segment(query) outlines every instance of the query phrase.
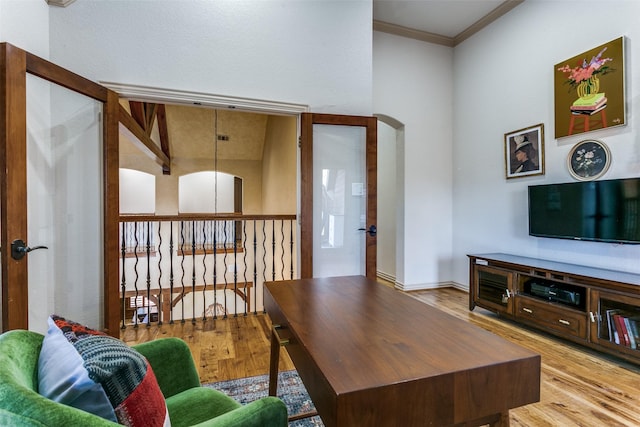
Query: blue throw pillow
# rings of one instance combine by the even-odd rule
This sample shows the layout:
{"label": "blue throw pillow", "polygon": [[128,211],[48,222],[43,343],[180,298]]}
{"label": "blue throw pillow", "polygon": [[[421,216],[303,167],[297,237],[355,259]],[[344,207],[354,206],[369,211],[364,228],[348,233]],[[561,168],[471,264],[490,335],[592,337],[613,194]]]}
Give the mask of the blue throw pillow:
{"label": "blue throw pillow", "polygon": [[54,315],[48,319],[49,328],[43,342],[38,364],[38,377],[40,394],[54,401],[81,409],[106,419],[129,426],[162,427],[171,426],[165,401],[149,363],[142,355],[119,340],[101,332]]}

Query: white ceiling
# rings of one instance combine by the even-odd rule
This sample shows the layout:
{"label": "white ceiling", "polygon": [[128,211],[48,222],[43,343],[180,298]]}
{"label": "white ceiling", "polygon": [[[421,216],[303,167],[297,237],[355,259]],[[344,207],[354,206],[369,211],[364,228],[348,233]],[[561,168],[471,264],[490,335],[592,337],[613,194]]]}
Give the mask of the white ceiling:
{"label": "white ceiling", "polygon": [[[524,1],[525,0],[373,0],[373,26],[375,30],[449,46],[454,46],[486,26]],[[49,5],[65,7],[76,0],[46,0]]]}
{"label": "white ceiling", "polygon": [[447,45],[454,46],[507,12],[525,0],[373,0],[373,9],[374,29],[377,30]]}

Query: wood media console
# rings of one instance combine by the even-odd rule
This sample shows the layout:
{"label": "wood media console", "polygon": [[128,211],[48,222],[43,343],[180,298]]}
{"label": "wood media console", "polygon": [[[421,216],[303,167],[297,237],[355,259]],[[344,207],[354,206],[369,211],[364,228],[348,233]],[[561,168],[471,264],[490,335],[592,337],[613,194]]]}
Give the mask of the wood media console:
{"label": "wood media console", "polygon": [[470,263],[470,291],[469,308],[481,307],[521,323],[538,328],[552,334],[635,363],[640,363],[640,274],[636,274],[498,253],[469,255]]}

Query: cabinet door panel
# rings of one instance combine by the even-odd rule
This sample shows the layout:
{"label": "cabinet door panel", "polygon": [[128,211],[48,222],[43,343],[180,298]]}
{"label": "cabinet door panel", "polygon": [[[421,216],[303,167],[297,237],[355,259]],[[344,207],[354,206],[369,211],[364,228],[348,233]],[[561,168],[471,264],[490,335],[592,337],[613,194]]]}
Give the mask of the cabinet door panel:
{"label": "cabinet door panel", "polygon": [[637,356],[640,349],[640,298],[603,291],[591,290],[591,310],[590,314],[592,325],[590,338],[592,342],[626,353],[630,352]]}
{"label": "cabinet door panel", "polygon": [[475,292],[475,303],[480,306],[498,311],[498,312],[511,314],[513,310],[512,298],[513,294],[513,273],[501,269],[484,266],[476,266],[475,283],[474,282]]}

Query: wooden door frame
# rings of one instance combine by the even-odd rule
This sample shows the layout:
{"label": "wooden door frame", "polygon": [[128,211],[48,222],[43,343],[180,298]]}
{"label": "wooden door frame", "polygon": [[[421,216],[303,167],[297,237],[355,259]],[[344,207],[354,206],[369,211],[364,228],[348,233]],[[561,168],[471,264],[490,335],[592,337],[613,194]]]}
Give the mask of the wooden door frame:
{"label": "wooden door frame", "polygon": [[[20,191],[26,187],[27,174],[26,155],[27,131],[26,79],[28,73],[103,103],[103,133],[102,137],[103,167],[103,228],[104,300],[103,315],[104,331],[113,336],[119,336],[119,297],[118,282],[119,274],[118,263],[119,167],[119,98],[117,93],[39,57],[7,43],[0,43],[0,164],[1,234],[0,241],[2,265],[11,266],[2,270],[2,303],[5,308],[11,303],[11,310],[2,310],[2,330],[28,329],[28,287],[19,281],[28,275],[28,256],[20,261],[13,260],[10,255],[11,241],[20,238],[27,240],[27,196]],[[8,202],[7,194],[21,194]]]}
{"label": "wooden door frame", "polygon": [[[301,247],[300,278],[313,278],[313,137],[313,125],[357,126],[366,128],[366,149],[367,199],[367,227],[376,224],[377,218],[377,117],[340,115],[313,113],[301,113],[301,169],[300,173],[301,181],[300,242]],[[365,271],[368,278],[375,280],[377,275],[376,268],[376,237],[366,233],[366,240]]]}

